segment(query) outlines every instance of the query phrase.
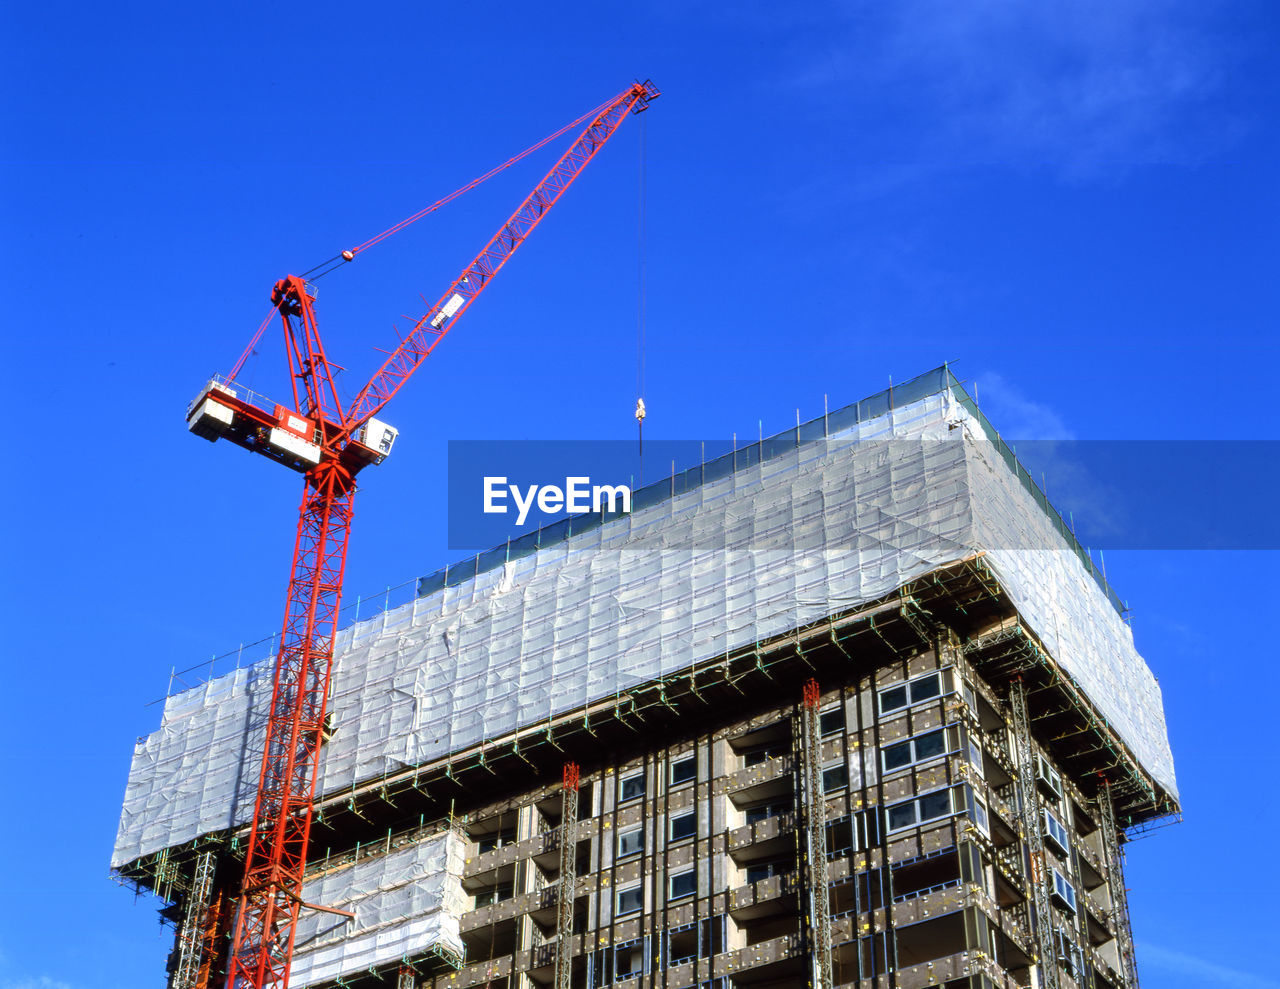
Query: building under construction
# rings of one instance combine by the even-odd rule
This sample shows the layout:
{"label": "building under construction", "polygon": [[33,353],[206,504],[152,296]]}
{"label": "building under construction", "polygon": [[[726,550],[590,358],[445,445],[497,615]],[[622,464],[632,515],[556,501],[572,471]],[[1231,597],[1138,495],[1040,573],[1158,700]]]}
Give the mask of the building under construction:
{"label": "building under construction", "polygon": [[[291,968],[291,986],[716,989],[818,986],[1129,989],[1139,984],[1122,875],[1126,839],[1179,812],[1159,686],[1135,648],[1119,601],[1072,533],[946,367],[635,492],[630,514],[570,518],[420,581],[412,601],[347,626],[338,637],[304,899]],[[271,691],[270,658],[169,697],[161,726],[135,748],[112,865],[119,878],[159,895],[177,932],[168,978],[173,989],[223,985]]]}

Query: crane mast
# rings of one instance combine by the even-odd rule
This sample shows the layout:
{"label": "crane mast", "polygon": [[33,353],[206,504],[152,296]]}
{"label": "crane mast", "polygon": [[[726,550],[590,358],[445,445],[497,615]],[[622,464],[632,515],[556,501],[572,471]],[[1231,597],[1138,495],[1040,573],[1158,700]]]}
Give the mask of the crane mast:
{"label": "crane mast", "polygon": [[280,644],[277,656],[257,793],[227,974],[227,989],[287,988],[298,919],[303,908],[324,909],[303,902],[303,883],[326,718],[336,627],[352,520],[355,479],[361,469],[384,460],[398,434],[375,417],[429,355],[617,129],[627,114],[645,109],[660,93],[649,81],[633,85],[609,101],[482,250],[411,330],[346,409],[342,406],[316,321],[313,292],[303,278],[290,275],[275,284],[272,299],[282,321],[293,390],[293,408],[275,405],[240,387],[232,378],[213,378],[188,409],[189,429],[208,440],[224,438],[302,473],[305,478]]}

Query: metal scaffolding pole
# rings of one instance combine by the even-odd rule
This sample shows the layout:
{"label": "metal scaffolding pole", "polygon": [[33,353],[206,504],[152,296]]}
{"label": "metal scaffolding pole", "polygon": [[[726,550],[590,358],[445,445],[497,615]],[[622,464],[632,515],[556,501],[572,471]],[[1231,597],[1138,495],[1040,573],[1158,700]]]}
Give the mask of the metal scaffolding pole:
{"label": "metal scaffolding pole", "polygon": [[178,959],[170,983],[170,989],[195,989],[200,974],[206,917],[215,868],[215,855],[213,850],[206,850],[197,856],[193,880],[186,902],[181,930],[178,939]]}
{"label": "metal scaffolding pole", "polygon": [[1012,682],[1009,697],[1018,756],[1020,810],[1030,861],[1028,881],[1033,893],[1034,915],[1033,920],[1037,946],[1041,989],[1059,989],[1057,956],[1051,920],[1044,843],[1039,818],[1039,802],[1036,789],[1034,752],[1030,728],[1030,719],[1023,683],[1019,679]]}
{"label": "metal scaffolding pole", "polygon": [[560,864],[557,913],[554,989],[570,989],[572,966],[572,939],[574,908],[574,893],[576,885],[576,860],[579,784],[579,766],[569,761],[564,767],[562,794],[562,812],[560,828]]}
{"label": "metal scaffolding pole", "polygon": [[1109,782],[1100,787],[1097,802],[1108,863],[1108,890],[1111,902],[1111,919],[1118,941],[1122,984],[1125,989],[1136,985],[1136,963],[1123,872],[1123,855],[1120,845],[1120,833],[1114,817],[1114,810]]}
{"label": "metal scaffolding pole", "polygon": [[818,708],[820,692],[817,680],[810,679],[804,684],[801,717],[803,740],[803,792],[807,861],[805,870],[810,900],[810,922],[814,946],[812,984],[815,989],[833,989],[832,945],[826,836],[826,814],[821,765],[821,737]]}

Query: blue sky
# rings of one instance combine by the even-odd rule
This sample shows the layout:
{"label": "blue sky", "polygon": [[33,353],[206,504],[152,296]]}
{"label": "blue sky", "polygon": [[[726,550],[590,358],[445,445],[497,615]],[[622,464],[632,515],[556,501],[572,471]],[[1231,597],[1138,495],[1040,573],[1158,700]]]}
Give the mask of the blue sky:
{"label": "blue sky", "polygon": [[[299,492],[295,477],[224,443],[210,447],[185,433],[182,410],[211,372],[227,370],[265,313],[271,284],[383,229],[640,78],[653,77],[665,94],[646,117],[647,433],[671,439],[768,433],[860,397],[948,360],[978,386],[983,407],[1008,437],[1269,439],[1276,407],[1277,111],[1276,11],[1265,3],[986,0],[724,5],[657,2],[645,5],[311,5],[9,4],[0,18],[7,95],[0,105],[0,300],[6,352],[0,382],[18,412],[6,508],[3,762],[9,809],[0,819],[0,989],[108,989],[161,985],[170,934],[106,874],[133,738],[155,727],[169,671],[270,633],[279,623]],[[364,479],[347,576],[348,593],[370,595],[446,564],[443,473],[448,439],[631,437],[636,389],[638,119],[630,121],[406,389],[388,416],[402,431],[394,458]],[[1280,806],[1275,793],[1273,552],[1108,552],[1109,575],[1133,607],[1136,642],[1162,681],[1187,820],[1130,846],[1129,887],[1144,986],[1274,986],[1276,857],[1232,829],[1254,821],[1264,842]],[[359,384],[392,339],[395,320],[439,295],[551,162],[546,158],[509,174],[325,279],[317,306],[330,352]],[[245,376],[268,389],[280,353],[267,347]]]}

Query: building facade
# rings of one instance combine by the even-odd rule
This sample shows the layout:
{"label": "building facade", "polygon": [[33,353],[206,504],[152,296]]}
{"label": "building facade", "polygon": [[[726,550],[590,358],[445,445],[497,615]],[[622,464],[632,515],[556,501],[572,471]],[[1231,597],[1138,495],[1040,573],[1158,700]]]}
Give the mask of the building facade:
{"label": "building facade", "polygon": [[[969,654],[951,637],[858,667],[822,691],[816,716],[826,869],[809,860],[815,816],[806,796],[801,670],[780,663],[771,678],[744,676],[744,690],[761,697],[758,713],[739,710],[716,724],[703,714],[669,718],[656,738],[638,726],[632,746],[620,745],[581,774],[576,822],[565,825],[563,783],[552,782],[465,812],[457,824],[466,837],[461,928],[466,960],[460,971],[424,969],[413,978],[421,986],[553,986],[558,951],[570,956],[570,985],[726,989],[747,985],[768,989],[815,984],[816,896],[827,896],[832,986],[1044,986],[1114,989],[1137,985],[1123,877],[1123,854],[1110,787],[1079,778],[1036,739],[1037,716],[1021,729],[1009,691],[1019,692],[1032,710],[1061,699],[1048,683],[1029,690],[1017,679],[988,682],[970,656],[999,646],[979,639]],[[562,839],[574,838],[573,929],[569,939],[557,938]],[[1038,942],[1036,888],[1041,887],[1051,956],[1047,962]]]}

